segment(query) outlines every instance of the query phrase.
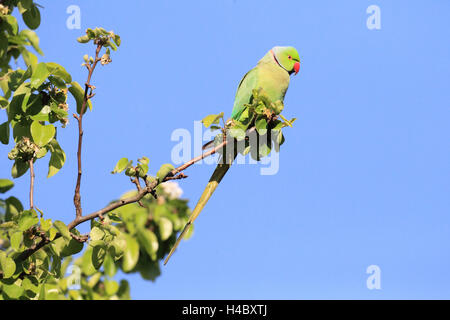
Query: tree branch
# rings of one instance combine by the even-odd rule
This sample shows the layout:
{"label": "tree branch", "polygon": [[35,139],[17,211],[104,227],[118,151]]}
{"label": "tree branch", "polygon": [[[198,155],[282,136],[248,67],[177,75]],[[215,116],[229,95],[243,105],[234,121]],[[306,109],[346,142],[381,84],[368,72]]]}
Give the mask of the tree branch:
{"label": "tree branch", "polygon": [[[114,202],[101,209],[91,213],[85,216],[77,215],[75,219],[67,225],[69,230],[70,230],[82,223],[97,218],[103,218],[103,215],[125,205],[132,203],[139,202],[142,198],[148,194],[155,194],[155,188],[160,184],[164,182],[176,179],[183,179],[187,177],[182,171],[205,158],[214,154],[228,144],[228,140],[224,140],[224,141],[212,149],[194,158],[180,166],[174,169],[165,177],[160,181],[156,179],[150,183],[146,183],[146,187],[140,187],[140,189],[136,195],[123,199]],[[29,257],[35,252],[46,245],[51,242],[47,237],[43,237],[41,241],[21,253],[18,259],[23,261]],[[54,241],[62,235],[58,234],[54,237]],[[82,241],[86,241],[87,239],[83,237]],[[248,131],[253,131],[254,127]],[[80,241],[80,239],[73,238]]]}
{"label": "tree branch", "polygon": [[34,181],[35,177],[34,168],[33,159],[31,159],[27,162],[29,163],[30,171],[30,190],[29,195],[30,209],[33,209],[34,207],[33,195],[34,193]]}
{"label": "tree branch", "polygon": [[[134,179],[131,179],[131,182],[135,184],[137,188],[138,192],[141,192],[142,188],[139,180],[139,177],[136,176]],[[141,200],[139,200],[138,203],[141,207],[145,207],[144,206]]]}
{"label": "tree branch", "polygon": [[[88,66],[88,76],[85,85],[84,97],[83,101],[79,115],[74,115],[78,122],[78,148],[77,152],[78,168],[77,182],[76,184],[74,198],[74,203],[76,211],[76,217],[78,218],[82,216],[81,198],[80,191],[82,171],[82,162],[81,157],[82,147],[83,131],[82,124],[83,116],[86,111],[87,103],[89,99],[93,97],[92,91],[92,87],[90,83],[91,78],[94,70],[97,64],[100,60],[98,56],[102,47],[102,44],[98,43],[96,48],[95,59],[92,65]],[[88,94],[89,89],[91,92]]]}

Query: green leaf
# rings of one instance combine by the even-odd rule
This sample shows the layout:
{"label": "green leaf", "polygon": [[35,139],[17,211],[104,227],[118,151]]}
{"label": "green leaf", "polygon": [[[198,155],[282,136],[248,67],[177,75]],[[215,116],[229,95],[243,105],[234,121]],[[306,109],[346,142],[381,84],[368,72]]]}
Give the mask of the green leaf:
{"label": "green leaf", "polygon": [[24,111],[25,112],[27,108],[28,104],[28,102],[31,96],[31,92],[28,92],[24,95],[21,106],[22,111]]}
{"label": "green leaf", "polygon": [[283,122],[279,120],[276,120],[272,122],[271,126],[271,130],[274,131],[278,131],[282,129],[284,125],[283,126]]}
{"label": "green leaf", "polygon": [[68,243],[65,240],[64,243],[65,245],[63,246],[60,254],[62,257],[66,257],[71,256],[80,252],[83,248],[84,244],[72,238]]}
{"label": "green leaf", "polygon": [[253,120],[256,115],[255,116],[255,112],[251,112],[250,108],[249,107],[245,107],[239,118],[239,121],[247,127]]}
{"label": "green leaf", "polygon": [[[27,93],[24,98],[23,102],[22,103],[22,110],[28,114],[32,116],[44,112],[43,107],[44,109],[42,102],[42,96],[38,94],[31,94]],[[47,117],[48,119],[48,115],[44,115]]]}
{"label": "green leaf", "polygon": [[20,35],[22,35],[28,39],[34,49],[41,55],[43,55],[43,53],[39,46],[39,38],[36,33],[37,32],[27,29],[20,31]]}
{"label": "green leaf", "polygon": [[128,283],[126,280],[122,279],[120,282],[120,284],[119,289],[117,294],[121,300],[129,300],[130,298],[130,288]]}
{"label": "green leaf", "polygon": [[37,56],[23,47],[22,46],[19,50],[21,51],[22,55],[22,57],[27,67],[35,67],[38,61],[38,60]]}
{"label": "green leaf", "polygon": [[142,245],[147,253],[152,259],[152,260],[156,260],[156,253],[158,249],[159,245],[158,240],[155,234],[151,231],[147,229],[139,228],[137,233],[140,244]]}
{"label": "green leaf", "polygon": [[33,72],[31,76],[31,84],[32,88],[38,88],[47,78],[51,73],[48,69],[46,65],[46,63],[40,62],[36,67]]}
{"label": "green leaf", "polygon": [[[3,273],[3,278],[5,278],[5,279],[9,278],[15,273],[16,269],[16,265],[14,261],[14,260],[9,257],[7,257],[5,253],[2,251],[1,250],[0,257],[0,266]],[[4,286],[3,284],[3,290],[5,287]]]}
{"label": "green leaf", "polygon": [[24,290],[33,292],[33,293],[37,294],[39,291],[39,284],[38,280],[34,277],[30,276],[23,279],[21,286],[22,286]]}
{"label": "green leaf", "polygon": [[54,226],[62,236],[65,240],[69,241],[71,238],[70,232],[67,226],[64,222],[57,220],[53,223]]}
{"label": "green leaf", "polygon": [[10,180],[6,179],[0,179],[0,193],[4,193],[11,189],[14,185],[14,182]]}
{"label": "green leaf", "polygon": [[104,280],[105,290],[108,296],[112,296],[113,295],[117,292],[119,288],[119,284],[116,281],[112,280]]}
{"label": "green leaf", "polygon": [[18,218],[19,213],[23,211],[23,207],[21,203],[16,197],[12,196],[10,196],[5,200],[6,208],[5,213],[5,217],[6,221],[16,220],[17,216]]}
{"label": "green leaf", "polygon": [[47,154],[48,150],[45,148],[39,148],[39,150],[36,155],[37,160],[38,159],[42,158]]}
{"label": "green leaf", "polygon": [[144,156],[142,158],[138,159],[138,163],[139,162],[142,164],[148,165],[149,163],[149,158]]}
{"label": "green leaf", "polygon": [[5,98],[1,96],[0,97],[0,108],[2,109],[6,108],[9,104],[9,101]]}
{"label": "green leaf", "polygon": [[100,35],[109,35],[109,32],[105,29],[101,27],[97,27],[99,28],[94,29],[99,32]]}
{"label": "green leaf", "polygon": [[20,0],[18,4],[19,10],[21,14],[27,10],[30,9],[33,4],[33,0]]}
{"label": "green leaf", "polygon": [[88,284],[89,287],[92,288],[97,284],[101,277],[102,276],[101,272],[96,272],[98,273],[93,274],[90,279],[89,279],[87,284]]}
{"label": "green leaf", "polygon": [[23,232],[19,231],[12,233],[10,240],[11,246],[15,251],[19,251],[21,243],[22,243],[23,239]]}
{"label": "green leaf", "polygon": [[220,120],[220,118],[223,118],[224,114],[222,111],[220,114],[215,114],[209,115],[203,118],[202,121],[201,121],[206,128],[210,127],[213,124],[219,124]]}
{"label": "green leaf", "polygon": [[139,245],[135,238],[131,236],[127,235],[126,238],[126,247],[124,251],[123,261],[122,264],[122,268],[124,272],[130,272],[136,265],[138,261],[139,257]]}
{"label": "green leaf", "polygon": [[42,147],[48,144],[53,138],[56,132],[56,128],[52,125],[51,124],[47,125],[42,125],[37,121],[33,121],[30,128],[31,134],[33,138],[34,143],[35,143],[40,147]]}
{"label": "green leaf", "polygon": [[16,35],[18,31],[18,25],[17,20],[14,16],[10,15],[6,15],[1,17],[6,20],[7,25],[6,27],[8,31],[11,35]]}
{"label": "green leaf", "polygon": [[139,271],[142,277],[147,280],[155,281],[158,276],[160,276],[161,273],[158,262],[154,261],[150,262],[148,262],[140,266]]}
{"label": "green leaf", "polygon": [[72,82],[72,78],[70,74],[68,73],[64,67],[54,62],[47,62],[46,65],[51,74],[58,77],[62,79],[67,83],[71,83]]}
{"label": "green leaf", "polygon": [[162,241],[164,241],[168,239],[172,234],[173,230],[173,226],[172,222],[168,219],[164,217],[161,217],[158,222],[159,233]]}
{"label": "green leaf", "polygon": [[39,222],[39,218],[37,217],[37,213],[33,210],[28,210],[24,211],[20,214],[18,222],[18,226],[19,230],[24,231],[25,231],[31,227]]}
{"label": "green leaf", "polygon": [[39,27],[41,19],[39,10],[34,4],[30,7],[31,8],[22,13],[22,17],[26,25],[31,29],[36,29]]}
{"label": "green leaf", "polygon": [[219,130],[222,128],[219,126],[215,125],[211,125],[210,128],[211,131]]}
{"label": "green leaf", "polygon": [[117,236],[119,237],[115,237],[111,243],[111,245],[114,249],[114,259],[116,260],[122,256],[127,246],[127,242],[125,237],[123,236]]}
{"label": "green leaf", "polygon": [[[80,115],[82,106],[84,99],[84,91],[80,85],[76,81],[72,81],[74,82],[71,82],[71,87],[69,87],[69,92],[72,94],[76,101],[77,107],[77,111]],[[90,100],[87,101],[87,106],[88,106],[91,111],[92,109],[92,104]]]}
{"label": "green leaf", "polygon": [[[24,81],[23,76],[25,73],[25,71],[21,69],[18,69],[8,74],[10,75],[9,76],[8,87],[10,91],[16,91],[19,87]],[[15,92],[14,95],[20,94]]]}
{"label": "green leaf", "polygon": [[102,240],[105,236],[105,232],[98,227],[96,227],[96,226],[92,228],[90,232],[90,237],[92,241],[98,240]]}
{"label": "green leaf", "polygon": [[48,146],[51,153],[51,155],[49,163],[49,168],[47,178],[49,178],[56,174],[62,167],[64,165],[66,158],[65,152],[62,150],[56,139],[52,139],[54,140],[51,140]]}
{"label": "green leaf", "polygon": [[282,132],[281,129],[276,137],[276,146],[278,146],[282,145],[284,141],[284,137]]}
{"label": "green leaf", "polygon": [[9,142],[10,130],[9,123],[6,121],[0,125],[0,141],[4,144],[8,144]]}
{"label": "green leaf", "polygon": [[121,223],[119,222],[123,222],[122,221],[120,217],[117,213],[112,212],[108,212],[107,214],[110,219],[114,222]]}
{"label": "green leaf", "polygon": [[90,276],[97,272],[97,271],[94,266],[93,267],[92,260],[93,248],[90,246],[88,246],[82,258],[81,267],[82,271],[86,276]]}
{"label": "green leaf", "polygon": [[264,143],[265,144],[260,145],[259,148],[259,157],[261,158],[266,156],[270,154],[271,150],[271,149],[269,145]]}
{"label": "green leaf", "polygon": [[148,165],[144,164],[143,165],[142,163],[137,166],[137,172],[138,170],[139,177],[144,178],[148,171]]}
{"label": "green leaf", "polygon": [[126,158],[121,158],[117,163],[114,169],[111,173],[113,174],[122,172],[124,170],[128,167],[129,160]]}
{"label": "green leaf", "polygon": [[[50,245],[56,255],[61,256],[61,253],[64,247],[68,242],[62,237],[58,237],[60,238],[54,239],[54,240]],[[57,232],[58,231],[54,228],[51,228],[50,230],[54,230],[56,234]]]}
{"label": "green leaf", "polygon": [[6,54],[8,47],[8,39],[3,31],[2,33],[1,31],[0,36],[0,56],[4,57]]}
{"label": "green leaf", "polygon": [[24,290],[21,286],[14,284],[9,284],[11,285],[4,284],[2,287],[2,289],[7,296],[11,299],[18,299],[23,295],[24,291]]}
{"label": "green leaf", "polygon": [[59,293],[60,291],[59,286],[55,284],[51,284],[47,282],[47,283],[41,285],[40,288],[39,296],[39,300],[56,300],[60,297]]}
{"label": "green leaf", "polygon": [[158,172],[157,173],[157,178],[161,181],[173,170],[175,169],[173,165],[171,164],[163,164],[160,168]]}
{"label": "green leaf", "polygon": [[111,40],[108,40],[105,46],[105,47],[109,46],[110,47],[115,51],[117,50],[117,46],[113,43],[115,42],[111,42]]}
{"label": "green leaf", "polygon": [[23,160],[15,160],[11,172],[11,174],[13,178],[17,178],[21,176],[27,172],[29,168],[29,164],[26,162],[21,161]]}
{"label": "green leaf", "polygon": [[60,278],[61,276],[61,259],[53,258],[55,259],[52,259],[51,267],[50,272],[52,272],[55,276],[56,277]]}
{"label": "green leaf", "polygon": [[84,35],[79,37],[78,36],[77,41],[80,43],[86,43],[90,41],[91,40],[89,36],[88,35]]}
{"label": "green leaf", "polygon": [[257,132],[261,135],[265,135],[267,132],[267,122],[265,118],[261,118],[256,121],[255,125]]}
{"label": "green leaf", "polygon": [[10,35],[8,38],[9,43],[17,46],[13,49],[12,48],[13,52],[12,55],[17,59],[19,56],[21,52],[20,47],[22,46],[26,46],[30,44],[28,40],[23,36],[17,35]]}
{"label": "green leaf", "polygon": [[86,34],[89,38],[90,39],[95,39],[96,37],[96,35],[94,31],[90,28],[86,29]]}
{"label": "green leaf", "polygon": [[107,253],[105,257],[103,265],[105,274],[110,277],[113,277],[116,273],[117,269],[115,264],[114,259],[111,255],[112,254]]}
{"label": "green leaf", "polygon": [[148,212],[147,210],[143,208],[138,208],[140,209],[136,209],[133,213],[133,221],[130,222],[136,227],[141,227],[145,226],[145,225],[148,220]]}
{"label": "green leaf", "polygon": [[49,239],[52,240],[54,239],[57,233],[57,230],[54,228],[50,228],[49,231]]}
{"label": "green leaf", "polygon": [[67,87],[64,81],[64,80],[59,77],[55,76],[49,76],[48,79],[53,85],[60,89],[66,89]]}
{"label": "green leaf", "polygon": [[[106,249],[105,242],[101,240],[97,240],[95,244],[96,245],[93,245],[92,259],[92,263],[95,269],[99,269],[103,263],[105,258],[106,253]],[[93,241],[90,242],[93,243]]]}
{"label": "green leaf", "polygon": [[246,127],[238,123],[236,123],[236,125],[228,130],[228,132],[230,135],[231,136],[239,141],[245,139],[246,133]]}
{"label": "green leaf", "polygon": [[120,46],[121,44],[121,39],[119,35],[115,34],[113,38],[113,39],[117,46]]}
{"label": "green leaf", "polygon": [[40,218],[40,226],[41,230],[45,232],[49,230],[50,230],[50,229],[52,225],[52,220],[50,219],[46,219]]}

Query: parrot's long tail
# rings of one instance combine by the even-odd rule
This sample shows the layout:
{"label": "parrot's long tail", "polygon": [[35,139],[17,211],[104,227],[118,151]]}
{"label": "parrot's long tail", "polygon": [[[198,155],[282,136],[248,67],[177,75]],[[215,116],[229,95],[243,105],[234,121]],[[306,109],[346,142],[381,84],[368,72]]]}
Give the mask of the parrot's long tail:
{"label": "parrot's long tail", "polygon": [[231,166],[231,163],[226,163],[224,164],[219,164],[216,168],[211,177],[198,202],[195,207],[188,221],[183,230],[177,239],[175,244],[167,257],[164,262],[165,266],[176,249],[182,239],[185,235],[208,201],[222,179]]}

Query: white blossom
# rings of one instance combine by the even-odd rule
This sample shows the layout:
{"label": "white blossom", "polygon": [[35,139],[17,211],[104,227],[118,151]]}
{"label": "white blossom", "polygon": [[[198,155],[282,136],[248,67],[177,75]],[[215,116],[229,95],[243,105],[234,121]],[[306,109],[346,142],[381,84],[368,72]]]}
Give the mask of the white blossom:
{"label": "white blossom", "polygon": [[183,191],[179,186],[177,182],[175,182],[169,181],[162,184],[161,185],[162,188],[164,192],[168,197],[170,199],[176,199],[180,197],[183,193]]}

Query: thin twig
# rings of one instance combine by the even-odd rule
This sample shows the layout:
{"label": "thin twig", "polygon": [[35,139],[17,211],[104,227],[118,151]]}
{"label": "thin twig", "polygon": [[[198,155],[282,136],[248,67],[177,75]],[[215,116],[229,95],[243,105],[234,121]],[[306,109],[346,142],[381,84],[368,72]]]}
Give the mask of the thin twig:
{"label": "thin twig", "polygon": [[178,175],[171,177],[166,177],[165,181],[176,180],[188,178],[189,177],[182,172],[181,171]]}
{"label": "thin twig", "polygon": [[30,188],[29,195],[30,209],[33,209],[34,207],[33,195],[34,193],[34,183],[35,177],[34,168],[33,159],[31,159],[27,162],[29,163],[30,171]]}
{"label": "thin twig", "polygon": [[[142,188],[140,184],[139,177],[135,177],[134,179],[131,179],[131,182],[135,184],[137,188],[138,192],[140,192]],[[145,207],[144,206],[141,200],[139,200],[138,203],[141,207]]]}
{"label": "thin twig", "polygon": [[86,242],[89,238],[89,237],[88,233],[87,235],[79,235],[81,236],[76,235],[73,233],[70,234],[73,239],[81,243],[82,243]]}
{"label": "thin twig", "polygon": [[[86,111],[87,105],[88,100],[93,97],[92,90],[92,86],[90,82],[93,72],[99,60],[98,56],[102,47],[102,44],[97,44],[94,63],[88,67],[88,75],[87,80],[85,84],[85,88],[83,101],[79,115],[74,115],[78,122],[78,131],[79,135],[78,140],[78,148],[77,153],[78,171],[77,180],[74,197],[74,203],[76,211],[76,217],[78,218],[82,216],[81,198],[80,191],[82,171],[82,164],[81,155],[82,149],[83,129],[82,124],[83,116]],[[91,92],[88,94],[89,89]]]}

